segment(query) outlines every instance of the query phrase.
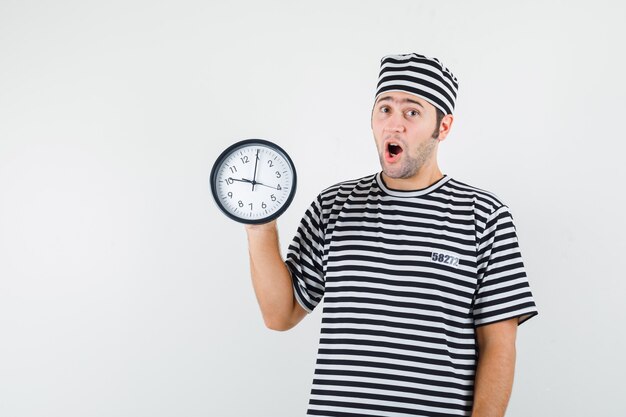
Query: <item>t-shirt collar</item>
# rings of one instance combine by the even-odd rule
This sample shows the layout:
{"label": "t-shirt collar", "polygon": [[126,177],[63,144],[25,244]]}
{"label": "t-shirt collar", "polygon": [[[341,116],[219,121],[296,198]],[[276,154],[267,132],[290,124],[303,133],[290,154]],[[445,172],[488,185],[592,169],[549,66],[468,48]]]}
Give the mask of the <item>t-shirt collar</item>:
{"label": "t-shirt collar", "polygon": [[445,174],[444,173],[443,177],[431,185],[421,189],[413,190],[402,190],[392,189],[387,186],[384,181],[382,175],[382,170],[376,174],[375,178],[378,185],[385,194],[398,197],[411,197],[422,196],[427,194],[437,189],[447,182],[452,178]]}

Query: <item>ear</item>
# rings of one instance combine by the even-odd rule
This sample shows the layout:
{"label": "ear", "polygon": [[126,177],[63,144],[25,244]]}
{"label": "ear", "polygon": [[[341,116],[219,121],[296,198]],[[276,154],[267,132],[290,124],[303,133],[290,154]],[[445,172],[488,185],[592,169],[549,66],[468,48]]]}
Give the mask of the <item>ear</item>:
{"label": "ear", "polygon": [[443,141],[449,133],[453,123],[454,117],[452,114],[448,114],[443,117],[439,128],[439,135],[438,139],[439,141]]}

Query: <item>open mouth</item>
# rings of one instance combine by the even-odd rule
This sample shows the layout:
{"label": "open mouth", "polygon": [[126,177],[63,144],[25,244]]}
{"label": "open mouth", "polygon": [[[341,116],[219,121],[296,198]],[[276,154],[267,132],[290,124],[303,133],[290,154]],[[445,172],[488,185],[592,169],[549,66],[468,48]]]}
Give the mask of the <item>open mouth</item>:
{"label": "open mouth", "polygon": [[387,143],[386,152],[386,156],[388,161],[391,162],[395,161],[399,155],[403,152],[403,150],[399,143],[391,141]]}

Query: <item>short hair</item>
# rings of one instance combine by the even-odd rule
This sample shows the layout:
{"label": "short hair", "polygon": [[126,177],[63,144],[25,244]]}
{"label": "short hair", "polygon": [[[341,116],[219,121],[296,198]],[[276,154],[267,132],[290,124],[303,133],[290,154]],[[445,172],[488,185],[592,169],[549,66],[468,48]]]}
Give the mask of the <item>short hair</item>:
{"label": "short hair", "polygon": [[436,125],[435,129],[432,134],[433,139],[438,139],[439,135],[439,130],[441,123],[442,120],[445,115],[444,115],[443,111],[436,107],[435,106],[436,114]]}

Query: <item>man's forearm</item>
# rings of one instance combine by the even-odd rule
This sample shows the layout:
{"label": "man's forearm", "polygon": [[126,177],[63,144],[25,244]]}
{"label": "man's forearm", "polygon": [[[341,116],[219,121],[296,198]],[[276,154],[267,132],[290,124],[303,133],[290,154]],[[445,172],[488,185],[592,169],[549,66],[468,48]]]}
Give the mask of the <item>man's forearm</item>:
{"label": "man's forearm", "polygon": [[479,352],[479,356],[475,380],[473,409],[471,417],[504,417],[511,393],[513,384],[516,353],[514,344],[508,343],[494,343],[484,346]]}
{"label": "man's forearm", "polygon": [[287,325],[286,321],[291,318],[294,307],[294,299],[291,276],[284,262],[280,253],[276,220],[269,224],[246,227],[248,242],[251,271],[253,286],[266,326],[273,329],[282,329]]}

